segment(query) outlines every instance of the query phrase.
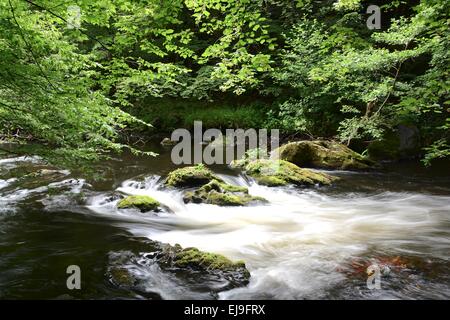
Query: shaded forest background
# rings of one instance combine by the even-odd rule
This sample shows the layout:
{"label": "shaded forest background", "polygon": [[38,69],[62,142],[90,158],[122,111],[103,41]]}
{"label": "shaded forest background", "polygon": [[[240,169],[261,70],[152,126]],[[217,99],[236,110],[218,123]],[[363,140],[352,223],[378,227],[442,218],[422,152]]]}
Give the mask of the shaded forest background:
{"label": "shaded forest background", "polygon": [[[389,149],[389,138],[400,125],[417,130],[420,141],[417,152],[426,165],[450,155],[449,55],[450,41],[449,1],[444,0],[400,1],[327,0],[323,1],[297,0],[175,0],[171,1],[149,0],[142,1],[114,0],[106,1],[0,0],[0,132],[2,141],[37,142],[23,152],[38,154],[53,162],[72,165],[105,157],[109,152],[127,149],[140,154],[137,147],[123,138],[131,134],[149,136],[157,132],[168,132],[179,127],[191,128],[194,120],[202,120],[205,127],[226,128],[279,128],[285,136],[334,138],[362,152],[374,141]],[[382,21],[380,30],[370,30],[365,23],[369,16],[366,10],[369,5],[379,5]],[[77,5],[80,9],[80,28],[72,27],[68,5]]]}

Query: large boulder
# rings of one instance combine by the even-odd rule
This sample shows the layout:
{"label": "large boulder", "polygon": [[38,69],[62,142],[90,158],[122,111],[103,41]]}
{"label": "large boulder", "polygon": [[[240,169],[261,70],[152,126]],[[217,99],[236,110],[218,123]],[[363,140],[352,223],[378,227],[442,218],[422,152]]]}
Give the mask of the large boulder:
{"label": "large boulder", "polygon": [[301,167],[319,168],[326,169],[358,170],[365,169],[369,169],[374,163],[365,157],[354,151],[342,144],[334,141],[329,141],[322,140],[318,141],[300,141],[288,143],[273,151],[271,157],[273,159],[279,159],[291,162]]}
{"label": "large boulder", "polygon": [[260,184],[268,186],[282,186],[292,184],[299,186],[330,185],[336,178],[324,173],[317,172],[307,169],[303,169],[292,163],[282,160],[259,159],[250,161],[243,167],[246,174],[252,177]]}
{"label": "large boulder", "polygon": [[140,210],[142,212],[155,211],[159,211],[160,209],[160,203],[156,200],[149,196],[141,195],[135,195],[133,196],[129,196],[122,199],[117,203],[117,207],[120,209],[129,209],[131,208]]}
{"label": "large boulder", "polygon": [[252,196],[248,194],[248,188],[244,187],[236,186],[231,185],[214,180],[194,191],[189,191],[185,193],[184,199],[185,203],[204,203],[222,206],[243,206],[255,202],[266,202],[264,198]]}
{"label": "large boulder", "polygon": [[203,165],[199,163],[199,165],[181,168],[175,170],[169,173],[167,178],[165,182],[166,185],[172,187],[199,187],[208,183],[214,180],[218,181],[223,182],[218,176],[214,175],[214,173]]}
{"label": "large boulder", "polygon": [[416,126],[402,125],[398,125],[395,130],[387,132],[382,139],[370,143],[368,147],[368,154],[371,159],[378,160],[398,160],[411,158],[420,154],[421,149],[419,131]]}

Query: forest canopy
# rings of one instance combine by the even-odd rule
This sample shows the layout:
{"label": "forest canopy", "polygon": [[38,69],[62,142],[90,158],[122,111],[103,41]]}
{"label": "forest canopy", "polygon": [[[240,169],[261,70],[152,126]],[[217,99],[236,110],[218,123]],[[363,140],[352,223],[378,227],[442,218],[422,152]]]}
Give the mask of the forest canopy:
{"label": "forest canopy", "polygon": [[[450,110],[449,93],[450,3],[445,0],[401,1],[323,0],[175,0],[171,1],[149,0],[140,1],[120,0],[82,1],[26,0],[0,0],[0,134],[3,141],[36,142],[32,152],[53,161],[72,165],[87,160],[97,160],[109,153],[129,149],[136,153],[142,152],[122,138],[128,127],[149,127],[159,121],[152,114],[161,113],[172,119],[175,106],[168,101],[182,101],[189,105],[190,120],[205,113],[195,106],[207,106],[218,120],[211,125],[254,126],[280,129],[283,133],[334,138],[348,144],[381,140],[400,124],[414,126],[420,133],[423,162],[430,164],[433,159],[450,157]],[[366,24],[369,15],[366,10],[369,5],[378,5],[381,11],[381,29],[369,29]],[[79,7],[79,26],[71,25],[72,18],[68,5]],[[170,130],[163,120],[157,130]],[[232,112],[225,106],[234,105]]]}

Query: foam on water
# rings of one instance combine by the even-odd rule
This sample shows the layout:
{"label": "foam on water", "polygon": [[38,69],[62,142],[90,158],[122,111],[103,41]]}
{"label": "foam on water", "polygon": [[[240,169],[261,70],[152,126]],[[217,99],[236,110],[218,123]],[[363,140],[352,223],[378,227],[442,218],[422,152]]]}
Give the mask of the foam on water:
{"label": "foam on water", "polygon": [[[115,209],[118,200],[106,201],[107,195],[99,195],[91,199],[89,208],[95,212],[125,219],[128,223],[122,224],[133,234],[172,244],[178,243],[185,247],[194,246],[203,250],[221,253],[233,259],[244,259],[252,276],[249,286],[221,293],[220,298],[226,299],[273,298],[309,298],[320,297],[323,293],[343,280],[343,274],[337,271],[340,265],[351,258],[360,255],[374,247],[394,254],[403,253],[422,254],[446,260],[450,251],[450,197],[415,193],[391,192],[368,194],[349,193],[337,196],[326,195],[315,190],[303,190],[284,188],[270,188],[251,183],[249,187],[249,194],[265,197],[269,204],[246,207],[221,207],[204,204],[183,204],[181,191],[162,189],[157,176],[141,181],[126,180],[117,191],[127,194],[151,196],[174,211],[161,217],[153,215],[143,216],[131,211]],[[247,185],[246,179],[227,176],[221,176],[228,182],[241,185]],[[184,298],[181,293],[175,297]]]}

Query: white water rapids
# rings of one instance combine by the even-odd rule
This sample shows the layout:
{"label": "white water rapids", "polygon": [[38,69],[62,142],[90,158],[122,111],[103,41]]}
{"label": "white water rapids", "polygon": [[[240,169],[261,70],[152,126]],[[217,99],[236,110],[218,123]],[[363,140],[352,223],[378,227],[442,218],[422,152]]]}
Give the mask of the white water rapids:
{"label": "white water rapids", "polygon": [[[142,181],[127,180],[116,191],[134,195],[149,195],[168,207],[174,213],[152,214],[138,214],[134,211],[116,209],[117,200],[106,201],[108,195],[100,194],[90,199],[88,207],[92,212],[117,219],[120,226],[124,227],[133,234],[172,244],[178,243],[185,247],[195,246],[202,250],[220,253],[232,259],[243,259],[251,273],[251,278],[248,286],[219,293],[219,299],[244,299],[267,298],[288,299],[319,298],[345,280],[345,274],[339,271],[351,259],[373,251],[394,255],[415,255],[448,261],[450,249],[450,196],[407,192],[399,192],[327,194],[314,189],[304,190],[292,188],[270,188],[248,183],[242,178],[222,175],[229,183],[248,186],[250,194],[265,197],[269,204],[246,207],[221,207],[204,204],[183,204],[181,191],[162,189],[157,177],[150,177]],[[149,289],[156,290],[164,298],[174,299],[192,297],[184,291],[173,287],[169,280],[165,280],[154,270],[147,270],[149,278]],[[374,297],[383,298],[404,298],[400,292],[385,290]],[[437,298],[450,297],[448,285],[435,288]]]}

